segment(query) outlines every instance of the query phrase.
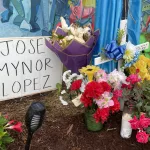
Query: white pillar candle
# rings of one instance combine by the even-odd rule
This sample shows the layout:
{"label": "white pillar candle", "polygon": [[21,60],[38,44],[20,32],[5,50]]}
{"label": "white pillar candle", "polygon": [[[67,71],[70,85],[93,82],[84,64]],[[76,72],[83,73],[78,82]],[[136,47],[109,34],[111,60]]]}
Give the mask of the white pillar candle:
{"label": "white pillar candle", "polygon": [[125,113],[124,113],[122,117],[121,129],[120,134],[122,138],[130,138],[132,133],[132,129],[130,123],[128,121],[132,119],[131,114]]}

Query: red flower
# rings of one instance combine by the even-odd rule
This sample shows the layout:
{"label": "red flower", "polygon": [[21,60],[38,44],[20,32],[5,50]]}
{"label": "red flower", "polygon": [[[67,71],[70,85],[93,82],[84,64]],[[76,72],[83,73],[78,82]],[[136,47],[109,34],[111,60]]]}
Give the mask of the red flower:
{"label": "red flower", "polygon": [[80,99],[80,101],[85,105],[83,106],[87,107],[92,105],[92,101],[91,98],[86,97],[86,93],[83,93]]}
{"label": "red flower", "polygon": [[22,132],[22,124],[23,123],[19,122],[18,123],[12,126],[7,127],[8,129],[12,129],[18,132]]}
{"label": "red flower", "polygon": [[11,125],[16,121],[12,120],[10,121],[5,125],[7,126]]}
{"label": "red flower", "polygon": [[140,81],[141,81],[141,80],[138,75],[139,74],[132,74],[128,77],[127,77],[126,81],[132,83],[130,84],[134,84]]}
{"label": "red flower", "polygon": [[112,100],[114,101],[114,105],[110,107],[110,108],[112,112],[113,113],[118,112],[120,109],[120,104],[117,98],[115,97],[113,97]]}
{"label": "red flower", "polygon": [[145,117],[145,114],[142,114],[140,117],[139,123],[141,128],[148,128],[148,127],[150,124],[150,119]]}
{"label": "red flower", "polygon": [[117,98],[122,97],[122,90],[116,90],[113,92],[113,96]]}
{"label": "red flower", "polygon": [[111,86],[106,82],[101,82],[99,83],[103,88],[104,92],[107,92],[105,91],[110,92],[111,90]]}
{"label": "red flower", "polygon": [[82,82],[82,80],[75,80],[77,81],[73,81],[71,85],[71,91],[75,90],[79,90],[81,86]]}
{"label": "red flower", "polygon": [[136,138],[139,143],[147,143],[149,138],[149,135],[145,133],[147,132],[143,131],[142,132],[138,132],[136,135]]}
{"label": "red flower", "polygon": [[132,89],[132,88],[131,84],[122,84],[122,88]]}
{"label": "red flower", "polygon": [[129,121],[131,125],[132,130],[133,129],[137,129],[140,128],[140,124],[139,121],[135,115],[132,120]]}
{"label": "red flower", "polygon": [[110,109],[106,108],[101,109],[99,107],[93,117],[95,118],[96,122],[100,122],[104,123],[106,120],[107,122],[107,120],[109,116],[109,110]]}
{"label": "red flower", "polygon": [[85,91],[86,93],[86,97],[97,99],[104,93],[104,90],[101,84],[102,83],[95,82],[97,81],[91,81],[93,82],[89,82],[86,86]]}

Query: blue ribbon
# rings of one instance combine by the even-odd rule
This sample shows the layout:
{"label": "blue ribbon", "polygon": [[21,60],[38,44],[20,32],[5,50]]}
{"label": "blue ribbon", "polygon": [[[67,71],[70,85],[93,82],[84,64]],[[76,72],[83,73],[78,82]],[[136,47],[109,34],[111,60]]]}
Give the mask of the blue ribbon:
{"label": "blue ribbon", "polygon": [[122,59],[125,51],[126,47],[125,45],[118,46],[116,42],[117,41],[113,41],[109,44],[107,44],[105,48],[106,52],[105,51],[106,56],[110,59],[114,59],[117,60]]}

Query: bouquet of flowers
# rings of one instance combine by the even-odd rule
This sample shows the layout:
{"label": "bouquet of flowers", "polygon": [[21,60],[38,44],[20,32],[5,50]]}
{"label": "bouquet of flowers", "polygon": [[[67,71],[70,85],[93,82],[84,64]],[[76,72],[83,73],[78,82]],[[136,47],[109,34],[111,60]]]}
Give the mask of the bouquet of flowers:
{"label": "bouquet of flowers", "polygon": [[55,31],[54,31],[50,40],[51,41],[46,40],[46,44],[48,48],[52,50],[60,59],[62,63],[66,66],[67,69],[72,71],[74,73],[78,73],[78,70],[84,66],[87,66],[90,62],[92,56],[92,52],[98,38],[99,34],[99,30],[93,32],[90,25],[82,27],[81,27],[76,24],[71,24],[69,27],[66,23],[66,22],[62,16],[61,19],[61,27],[57,27]]}
{"label": "bouquet of flowers", "polygon": [[97,67],[91,66],[86,66],[88,67],[83,67],[80,71],[85,77],[86,75],[89,82],[86,84],[84,92],[83,92],[80,100],[84,105],[85,108],[93,112],[94,112],[93,117],[94,117],[96,122],[101,122],[102,124],[107,121],[107,120],[111,113],[114,113],[120,110],[120,104],[118,100],[118,98],[122,96],[122,91],[120,90],[122,83],[124,83],[126,78],[125,74],[116,70],[115,70],[109,74],[105,74],[107,73],[103,70]]}
{"label": "bouquet of flowers", "polygon": [[[72,75],[70,70],[63,73],[63,80],[66,86],[66,90],[61,92],[62,95],[66,93],[71,94],[75,94],[79,96],[78,99],[75,100],[76,102],[73,100],[73,103],[78,103],[74,105],[78,106],[82,103],[85,108],[85,121],[89,130],[96,131],[101,129],[103,124],[106,122],[110,115],[114,113],[119,111],[120,109],[119,97],[121,97],[122,93],[121,86],[126,83],[126,77],[124,73],[119,71],[115,70],[109,74],[108,74],[103,70],[98,67],[94,66],[88,66],[80,69],[79,72],[82,74],[78,75],[74,73]],[[60,96],[60,99],[62,103],[62,96]]]}

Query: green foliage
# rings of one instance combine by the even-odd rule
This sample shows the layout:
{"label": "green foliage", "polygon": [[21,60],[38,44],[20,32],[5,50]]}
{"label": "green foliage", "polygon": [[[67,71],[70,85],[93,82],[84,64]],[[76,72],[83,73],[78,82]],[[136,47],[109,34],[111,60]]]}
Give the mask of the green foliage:
{"label": "green foliage", "polygon": [[122,29],[121,31],[119,28],[117,36],[117,44],[120,45],[121,45],[121,42],[124,35],[125,35],[125,31]]}
{"label": "green foliage", "polygon": [[146,80],[144,81],[143,81],[139,87],[140,88],[136,91],[136,95],[135,95],[138,99],[136,106],[137,110],[139,113],[142,112],[146,113],[149,118],[150,116],[150,81]]}
{"label": "green foliage", "polygon": [[131,102],[133,105],[133,101],[135,105],[135,110],[134,115],[136,115],[138,117],[142,111],[143,112],[146,113],[147,116],[150,117],[150,81],[146,80],[144,81],[139,84],[139,83],[134,85],[132,89],[123,89],[123,97],[122,95],[121,100]]}
{"label": "green foliage", "polygon": [[6,120],[1,114],[0,116],[0,150],[6,150],[6,145],[14,141],[10,136],[5,129],[6,125],[8,122],[7,118]]}
{"label": "green foliage", "polygon": [[59,82],[58,84],[57,82],[56,87],[58,91],[59,96],[60,95],[62,88],[62,86]]}

